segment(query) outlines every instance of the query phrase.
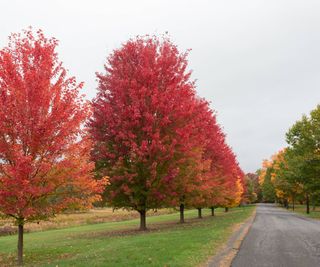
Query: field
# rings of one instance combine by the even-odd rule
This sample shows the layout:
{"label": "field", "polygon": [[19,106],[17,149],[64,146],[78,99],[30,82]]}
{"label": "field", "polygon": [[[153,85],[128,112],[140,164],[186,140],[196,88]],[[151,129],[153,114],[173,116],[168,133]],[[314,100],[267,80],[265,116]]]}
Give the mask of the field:
{"label": "field", "polygon": [[[126,220],[135,219],[139,217],[138,213],[134,211],[128,211],[120,209],[118,210],[114,210],[110,208],[103,208],[99,209],[93,209],[85,212],[69,213],[60,214],[53,218],[49,220],[38,223],[32,223],[26,224],[25,228],[25,232],[43,231],[53,229],[58,229],[75,226],[107,222],[123,221]],[[17,231],[17,227],[15,227],[13,223],[14,221],[10,219],[0,219],[0,236],[6,235],[13,232]],[[161,215],[175,212],[174,209],[163,209],[156,211],[149,211],[147,216]]]}
{"label": "field", "polygon": [[[144,233],[137,231],[138,225],[138,219],[82,225],[60,229],[35,232],[25,234],[25,266],[169,266],[196,266],[203,265],[228,238],[235,226],[248,218],[255,211],[253,206],[239,208],[233,208],[228,213],[218,210],[215,217],[211,217],[209,209],[203,211],[204,219],[197,219],[197,213],[194,209],[186,211],[187,224],[181,225],[177,223],[179,216],[177,212],[156,216],[152,216],[147,219],[149,230]],[[0,266],[15,266],[17,235],[0,237]]]}

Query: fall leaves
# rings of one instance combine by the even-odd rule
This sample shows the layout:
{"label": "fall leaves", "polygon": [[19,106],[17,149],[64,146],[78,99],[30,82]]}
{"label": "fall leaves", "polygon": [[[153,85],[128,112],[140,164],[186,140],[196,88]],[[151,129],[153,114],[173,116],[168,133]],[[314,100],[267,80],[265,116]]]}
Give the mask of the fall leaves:
{"label": "fall leaves", "polygon": [[[105,194],[109,205],[139,210],[145,210],[184,204],[191,207],[201,207],[222,205],[231,207],[240,201],[243,174],[232,151],[225,142],[225,138],[208,103],[196,95],[195,84],[190,78],[191,73],[187,68],[187,53],[180,53],[177,48],[169,39],[153,37],[139,37],[130,40],[110,55],[103,74],[97,74],[99,85],[98,95],[93,101],[88,134],[82,126],[90,116],[89,106],[79,94],[82,84],[76,82],[75,77],[68,77],[55,51],[58,40],[46,38],[40,30],[34,35],[30,29],[20,34],[12,34],[8,47],[1,50],[0,95],[1,138],[0,142],[1,174],[0,194],[1,212],[27,221],[49,216],[66,208],[68,203],[79,201],[84,206],[99,198],[94,192],[101,192],[101,184],[106,185],[104,177],[109,176]],[[95,169],[95,180],[92,175]]]}
{"label": "fall leaves", "polygon": [[194,82],[190,80],[190,73],[187,69],[187,54],[179,52],[176,46],[167,39],[162,40],[155,37],[137,37],[124,44],[110,55],[105,66],[105,73],[97,75],[99,83],[98,94],[93,101],[93,115],[89,123],[90,133],[94,141],[93,158],[96,163],[96,171],[101,176],[108,174],[110,178],[110,184],[106,189],[106,201],[114,207],[132,209],[145,213],[149,209],[153,209],[183,205],[198,208],[216,206],[234,206],[240,203],[243,190],[243,174],[232,151],[225,142],[225,137],[216,121],[214,113],[207,102],[196,95]]}
{"label": "fall leaves", "polygon": [[79,93],[82,85],[77,84],[74,77],[66,78],[66,71],[62,66],[55,51],[57,44],[56,39],[46,39],[40,30],[35,36],[30,29],[21,34],[15,34],[11,36],[9,45],[0,51],[0,175],[0,212],[15,218],[21,223],[46,218],[76,203],[87,206],[87,199],[97,200],[101,191],[97,181],[93,179],[91,174],[95,166],[90,160],[90,153],[91,143],[84,135],[81,125],[85,122],[89,113],[89,107]]}
{"label": "fall leaves", "polygon": [[80,94],[83,83],[77,83],[75,77],[69,77],[58,57],[56,50],[58,42],[53,38],[46,38],[41,30],[34,34],[30,29],[20,34],[14,34],[10,37],[8,46],[0,50],[0,212],[16,219],[22,231],[24,222],[45,219],[68,208],[86,208],[103,197],[113,208],[125,208],[139,211],[144,221],[147,210],[181,205],[197,208],[222,206],[231,207],[240,204],[243,192],[243,174],[231,149],[225,142],[225,137],[208,102],[196,95],[195,82],[190,79],[191,71],[187,70],[187,53],[180,53],[175,45],[167,38],[139,37],[128,41],[110,55],[105,66],[105,73],[98,73],[98,94],[90,105]]}

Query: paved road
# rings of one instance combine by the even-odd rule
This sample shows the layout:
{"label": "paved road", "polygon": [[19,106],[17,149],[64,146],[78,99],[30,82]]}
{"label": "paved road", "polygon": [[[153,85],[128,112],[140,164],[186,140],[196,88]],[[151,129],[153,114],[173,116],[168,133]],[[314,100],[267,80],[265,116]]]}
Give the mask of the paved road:
{"label": "paved road", "polygon": [[257,214],[252,226],[244,240],[237,255],[232,263],[232,267],[270,266],[281,267],[307,267],[320,266],[320,221],[303,218],[296,214],[289,212],[270,204],[259,204],[257,208]]}

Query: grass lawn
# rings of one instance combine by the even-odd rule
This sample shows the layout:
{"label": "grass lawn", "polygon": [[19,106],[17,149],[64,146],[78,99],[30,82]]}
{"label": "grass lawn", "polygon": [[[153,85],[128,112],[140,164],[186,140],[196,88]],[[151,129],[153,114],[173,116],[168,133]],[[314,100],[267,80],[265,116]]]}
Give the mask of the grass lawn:
{"label": "grass lawn", "polygon": [[[210,217],[210,210],[203,210],[204,219],[197,219],[197,210],[186,211],[187,222],[183,225],[178,224],[179,214],[175,213],[149,217],[147,221],[149,229],[146,233],[137,231],[139,221],[137,219],[118,222],[110,222],[78,226],[62,229],[29,233],[25,234],[25,266],[133,266],[195,266],[200,265],[213,255],[219,246],[227,240],[234,226],[246,220],[254,212],[255,206],[231,209],[228,213],[218,210],[215,217]],[[17,235],[0,237],[0,266],[15,266]]]}
{"label": "grass lawn", "polygon": [[[310,205],[310,212],[308,215],[306,212],[306,205],[295,205],[295,209],[294,212],[304,215],[308,217],[316,219],[320,219],[320,209],[319,205],[318,207],[315,207],[314,211],[312,205]],[[289,210],[293,211],[292,210],[292,207],[291,204]]]}

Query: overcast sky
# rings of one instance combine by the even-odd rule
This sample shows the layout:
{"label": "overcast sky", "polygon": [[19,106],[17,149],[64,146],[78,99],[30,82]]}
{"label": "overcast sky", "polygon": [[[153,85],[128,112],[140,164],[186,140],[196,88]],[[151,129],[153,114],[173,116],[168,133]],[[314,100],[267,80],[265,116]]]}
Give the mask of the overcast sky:
{"label": "overcast sky", "polygon": [[105,1],[91,0],[29,1],[0,0],[0,48],[7,44],[7,36],[12,32],[18,32],[29,26],[43,29],[47,36],[53,36],[60,40],[59,50],[60,58],[64,64],[77,79],[85,82],[85,92],[89,98],[94,98],[96,85],[95,72],[103,70],[103,65],[108,54],[132,36],[148,34],[162,34],[168,31],[173,40],[181,50],[192,49],[189,59],[190,67],[193,71],[193,78],[197,80],[198,94],[210,101],[213,109],[217,111],[219,121],[227,135],[227,140],[237,155],[240,164],[245,172],[252,172],[259,168],[263,159],[267,158],[285,145],[285,132],[303,113],[307,113],[319,103],[320,97],[320,1],[290,0],[243,1],[159,0],[155,1],[121,0]]}

